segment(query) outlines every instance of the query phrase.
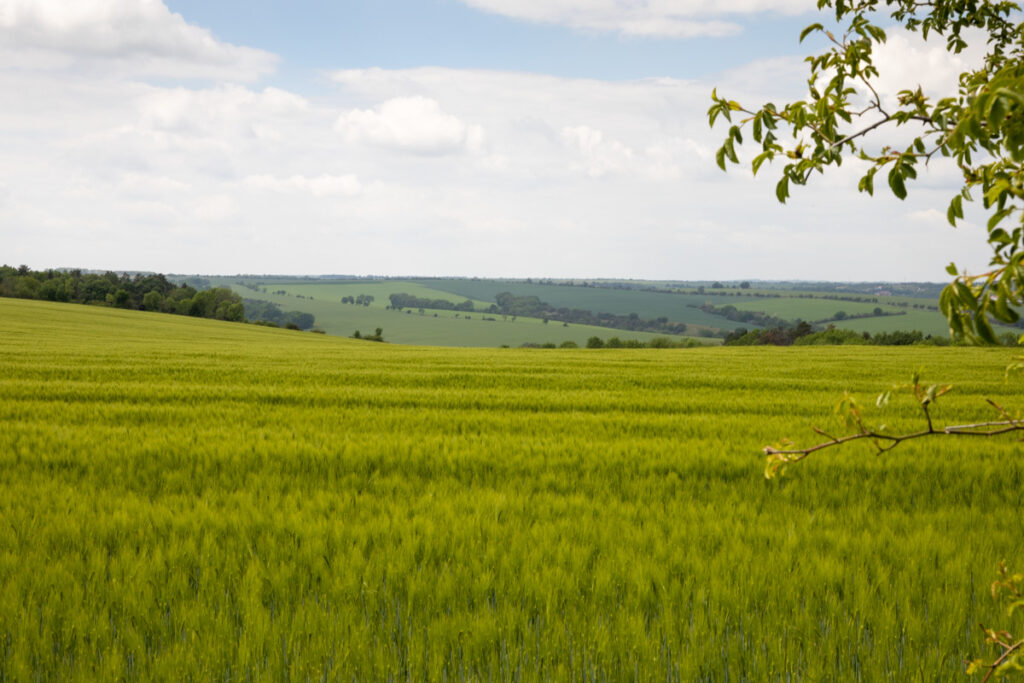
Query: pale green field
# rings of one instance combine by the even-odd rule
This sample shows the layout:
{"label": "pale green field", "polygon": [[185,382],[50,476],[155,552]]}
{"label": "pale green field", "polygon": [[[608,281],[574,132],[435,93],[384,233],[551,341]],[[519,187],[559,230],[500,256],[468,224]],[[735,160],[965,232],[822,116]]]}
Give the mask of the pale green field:
{"label": "pale green field", "polygon": [[[1013,353],[1002,349],[926,348],[714,348],[683,350],[592,350],[448,349],[405,347],[165,315],[0,298],[0,680],[490,680],[909,681],[961,680],[964,661],[983,649],[978,625],[1006,622],[986,595],[998,559],[1024,566],[1021,445],[1011,440],[913,441],[880,458],[859,447],[815,455],[778,483],[763,480],[761,446],[788,435],[808,444],[811,424],[829,427],[832,402],[847,387],[869,399],[922,363],[930,376],[957,384],[936,410],[937,421],[988,419],[983,397],[1021,406],[1020,384],[1003,384],[1002,368]],[[896,429],[916,425],[910,405],[895,403],[885,417]]]}
{"label": "pale green field", "polygon": [[[421,298],[446,300],[456,304],[463,303],[467,299],[441,290],[434,289],[412,282],[387,280],[383,281],[352,282],[348,281],[321,283],[298,283],[290,280],[276,283],[268,279],[261,287],[269,293],[282,290],[291,295],[300,295],[339,303],[342,297],[366,294],[375,296],[369,307],[383,309],[390,305],[389,296],[396,293],[407,293]],[[476,309],[485,310],[495,301],[472,300]],[[255,284],[258,280],[246,280]],[[235,289],[241,293],[245,289]]]}
{"label": "pale green field", "polygon": [[[843,311],[850,315],[872,314],[876,306],[889,313],[904,310],[893,306],[889,306],[883,303],[864,303],[836,300],[801,298],[793,298],[761,298],[733,304],[737,309],[762,312],[787,320],[801,319],[812,322],[831,318],[838,311]],[[903,316],[881,317],[877,319],[882,324],[889,325],[888,329],[902,329],[893,326],[898,325]],[[720,304],[715,302],[715,306],[723,306],[732,301],[727,300]]]}
{"label": "pale green field", "polygon": [[[927,311],[916,311],[910,310],[905,315],[849,320],[835,323],[837,328],[850,329],[860,332],[866,331],[872,333],[896,330],[903,330],[907,331],[918,330],[927,335],[949,337],[949,331],[948,321],[940,313]],[[997,333],[1004,331],[1009,328],[997,327]]]}

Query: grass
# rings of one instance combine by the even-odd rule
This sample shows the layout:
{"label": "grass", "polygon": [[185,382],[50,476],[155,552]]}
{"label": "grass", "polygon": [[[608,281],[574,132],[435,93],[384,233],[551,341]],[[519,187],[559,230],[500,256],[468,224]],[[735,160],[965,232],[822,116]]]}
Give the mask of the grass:
{"label": "grass", "polygon": [[[998,559],[1021,559],[1022,464],[1019,443],[1008,441],[913,441],[880,458],[861,447],[817,454],[776,483],[763,480],[760,447],[785,435],[811,442],[810,424],[829,426],[830,406],[845,388],[869,398],[919,365],[958,388],[937,407],[939,421],[985,419],[983,396],[1019,406],[1019,387],[1001,382],[1007,350],[948,348],[715,348],[684,350],[600,350],[440,349],[391,346],[253,326],[98,308],[1,299],[0,315],[0,680],[239,679],[292,680],[954,680],[983,645],[976,623],[1005,623],[986,595]],[[886,413],[893,428],[909,427],[915,418],[911,405],[896,403]]]}

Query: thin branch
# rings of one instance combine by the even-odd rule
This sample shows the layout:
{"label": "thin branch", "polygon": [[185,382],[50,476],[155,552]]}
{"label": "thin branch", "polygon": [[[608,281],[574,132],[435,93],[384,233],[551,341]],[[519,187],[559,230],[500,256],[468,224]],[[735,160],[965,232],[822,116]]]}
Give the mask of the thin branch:
{"label": "thin branch", "polygon": [[[1024,431],[1024,420],[1012,420],[948,426],[938,429],[933,428],[929,418],[929,428],[919,432],[901,435],[886,434],[868,430],[838,438],[804,449],[777,449],[768,445],[762,451],[767,455],[776,455],[795,456],[787,460],[794,463],[817,451],[862,439],[869,439],[890,442],[885,446],[876,446],[881,453],[890,450],[904,441],[930,436],[972,436],[989,437],[1017,431]],[[998,426],[1000,429],[984,429]]]}
{"label": "thin branch", "polygon": [[1024,644],[1024,640],[1020,640],[1005,650],[1002,655],[991,664],[988,672],[982,681],[982,683],[986,683],[995,672],[1012,653]]}

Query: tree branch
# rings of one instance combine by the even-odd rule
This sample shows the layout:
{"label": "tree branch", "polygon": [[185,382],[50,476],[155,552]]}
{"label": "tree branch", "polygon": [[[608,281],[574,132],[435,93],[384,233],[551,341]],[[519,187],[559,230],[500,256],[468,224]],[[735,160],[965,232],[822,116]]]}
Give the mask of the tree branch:
{"label": "tree branch", "polygon": [[[879,452],[885,452],[905,441],[930,436],[969,436],[990,437],[1017,431],[1024,431],[1024,420],[1009,420],[960,425],[951,425],[938,429],[934,428],[929,417],[927,430],[908,434],[898,435],[887,434],[870,430],[866,430],[839,438],[829,437],[832,440],[804,449],[779,449],[767,445],[763,450],[764,454],[770,456],[775,455],[788,456],[786,462],[796,462],[817,451],[862,439],[890,442],[885,448],[876,444]],[[827,436],[823,431],[815,428],[817,433]],[[925,406],[925,416],[929,414]]]}

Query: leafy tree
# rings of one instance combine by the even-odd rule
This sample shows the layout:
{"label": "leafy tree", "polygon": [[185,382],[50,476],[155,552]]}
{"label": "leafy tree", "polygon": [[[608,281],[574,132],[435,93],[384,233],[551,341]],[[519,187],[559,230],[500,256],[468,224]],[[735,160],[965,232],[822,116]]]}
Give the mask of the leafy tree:
{"label": "leafy tree", "polygon": [[[729,123],[728,136],[715,157],[720,168],[740,161],[735,148],[743,142],[746,129],[760,150],[750,163],[755,175],[765,162],[785,160],[775,191],[780,202],[786,202],[793,186],[806,185],[813,175],[855,157],[866,164],[857,189],[873,195],[876,176],[882,172],[892,193],[902,200],[921,166],[938,157],[947,158],[957,165],[964,182],[949,204],[946,217],[953,226],[964,216],[963,204],[978,195],[988,215],[988,241],[992,251],[991,270],[978,274],[960,273],[953,263],[946,269],[956,279],[941,292],[940,307],[950,323],[951,335],[979,343],[997,343],[990,319],[1012,324],[1020,318],[1014,307],[1024,304],[1024,69],[1020,9],[1015,2],[944,0],[818,0],[819,9],[830,10],[841,29],[834,33],[818,22],[802,30],[801,40],[818,32],[828,38],[828,49],[809,58],[808,98],[778,106],[770,102],[754,110],[713,92],[709,121]],[[915,82],[906,83],[893,104],[883,98],[877,86],[880,75],[874,61],[875,48],[887,40],[881,22],[893,22],[925,38],[943,39],[948,53],[958,54],[967,47],[965,33],[971,29],[983,31],[988,42],[981,67],[961,73],[957,90],[932,101]],[[904,146],[876,144],[876,132],[888,126],[909,132]]]}
{"label": "leafy tree", "polygon": [[159,311],[163,302],[163,297],[160,292],[154,289],[146,293],[143,297],[142,303],[145,310],[150,311]]}

